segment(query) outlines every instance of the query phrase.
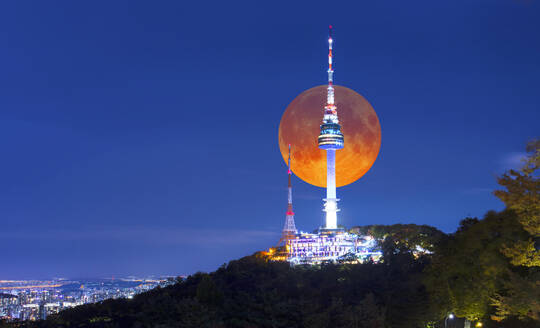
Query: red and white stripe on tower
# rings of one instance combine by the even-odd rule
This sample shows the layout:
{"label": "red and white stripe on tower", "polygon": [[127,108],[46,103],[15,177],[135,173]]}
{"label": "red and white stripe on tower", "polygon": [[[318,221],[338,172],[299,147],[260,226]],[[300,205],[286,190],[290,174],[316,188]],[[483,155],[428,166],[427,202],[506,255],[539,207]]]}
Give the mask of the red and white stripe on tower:
{"label": "red and white stripe on tower", "polygon": [[339,123],[337,117],[337,113],[335,104],[333,82],[333,76],[334,72],[333,67],[333,56],[332,52],[333,48],[332,29],[332,26],[330,24],[329,28],[328,47],[329,45],[328,62],[328,75],[327,98],[327,104],[325,107],[325,115],[323,120],[326,122]]}

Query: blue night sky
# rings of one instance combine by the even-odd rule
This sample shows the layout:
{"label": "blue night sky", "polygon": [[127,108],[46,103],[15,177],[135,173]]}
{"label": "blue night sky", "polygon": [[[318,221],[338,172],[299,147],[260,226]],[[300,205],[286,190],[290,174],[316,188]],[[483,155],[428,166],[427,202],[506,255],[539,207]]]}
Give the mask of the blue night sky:
{"label": "blue night sky", "polygon": [[[482,216],[488,209],[502,209],[502,204],[490,193],[497,187],[495,179],[504,169],[517,166],[527,140],[540,135],[540,3],[536,1],[488,0],[416,1],[285,2],[267,1],[145,1],[3,1],[0,5],[0,236],[2,253],[0,279],[159,274],[182,274],[212,270],[225,262],[274,245],[285,220],[287,171],[278,149],[277,130],[283,110],[301,91],[326,82],[327,25],[334,25],[336,83],[358,91],[373,105],[382,124],[382,144],[378,159],[365,177],[340,190],[340,223],[346,226],[401,223],[428,224],[452,233],[465,216]],[[324,190],[307,184],[295,177],[293,193],[297,227],[309,232],[321,224]]]}

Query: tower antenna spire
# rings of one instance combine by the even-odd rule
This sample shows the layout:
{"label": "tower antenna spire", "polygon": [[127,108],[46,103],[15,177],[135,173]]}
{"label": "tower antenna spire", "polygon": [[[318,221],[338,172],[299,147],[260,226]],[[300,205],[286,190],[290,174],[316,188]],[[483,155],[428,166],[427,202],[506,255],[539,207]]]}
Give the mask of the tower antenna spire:
{"label": "tower antenna spire", "polygon": [[291,146],[289,143],[288,148],[288,168],[289,182],[289,186],[291,185],[290,180],[291,172],[292,174],[291,167]]}
{"label": "tower antenna spire", "polygon": [[333,54],[332,52],[333,48],[332,29],[332,25],[329,25],[328,48],[329,46],[328,61],[328,80],[327,103],[327,107],[330,107],[334,106],[333,108],[326,108],[332,110],[335,112],[334,99],[333,78]]}

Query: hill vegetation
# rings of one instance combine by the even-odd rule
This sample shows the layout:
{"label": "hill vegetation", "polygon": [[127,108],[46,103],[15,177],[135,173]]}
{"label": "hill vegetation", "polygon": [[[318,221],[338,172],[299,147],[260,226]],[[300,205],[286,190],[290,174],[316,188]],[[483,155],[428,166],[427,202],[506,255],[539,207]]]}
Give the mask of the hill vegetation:
{"label": "hill vegetation", "polygon": [[540,162],[540,142],[533,142],[528,149],[530,155],[522,170],[512,170],[498,179],[503,189],[494,193],[506,204],[506,209],[500,212],[490,211],[482,218],[464,218],[455,233],[446,234],[430,226],[404,225],[355,227],[351,230],[371,233],[380,241],[384,254],[381,263],[309,266],[291,266],[284,262],[273,262],[260,253],[230,262],[211,274],[197,273],[173,285],[138,295],[131,300],[121,299],[86,305],[66,310],[43,321],[4,324],[5,327],[240,327],[356,327],[383,328],[445,327],[445,320],[450,313],[471,321],[473,327],[480,323],[485,327],[540,327],[540,184],[538,173]]}

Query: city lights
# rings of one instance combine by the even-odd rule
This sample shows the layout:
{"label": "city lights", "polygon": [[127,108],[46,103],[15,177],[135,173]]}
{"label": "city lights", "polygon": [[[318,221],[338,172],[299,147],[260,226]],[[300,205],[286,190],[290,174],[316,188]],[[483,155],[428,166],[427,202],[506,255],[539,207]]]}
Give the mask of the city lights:
{"label": "city lights", "polygon": [[159,286],[165,286],[176,281],[172,278],[163,278],[135,279],[130,278],[126,279],[99,279],[79,281],[72,280],[50,281],[0,281],[0,319],[11,320],[36,320],[45,319],[50,315],[79,305],[98,302],[108,299],[125,298],[131,299],[135,295],[149,290]]}

